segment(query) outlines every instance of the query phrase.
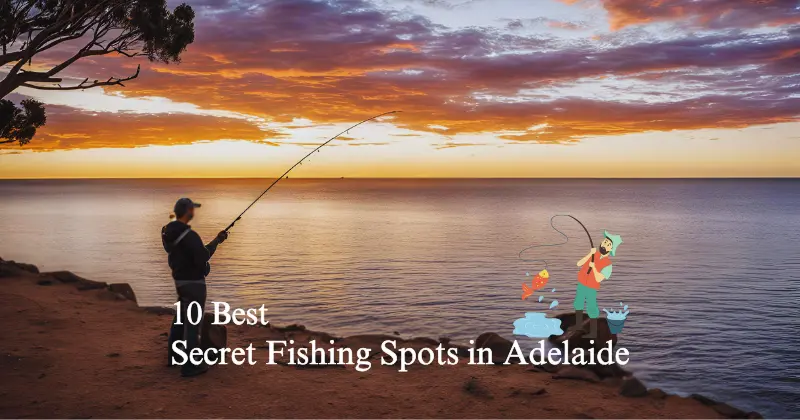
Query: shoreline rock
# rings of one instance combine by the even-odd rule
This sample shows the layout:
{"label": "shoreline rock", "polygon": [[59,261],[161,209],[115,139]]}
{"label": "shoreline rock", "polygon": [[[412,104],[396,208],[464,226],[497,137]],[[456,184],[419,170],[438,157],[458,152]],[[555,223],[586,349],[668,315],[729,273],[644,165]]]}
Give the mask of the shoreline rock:
{"label": "shoreline rock", "polygon": [[[305,326],[298,324],[275,326],[270,324],[265,328],[244,326],[235,328],[236,340],[252,340],[266,333],[286,337],[293,337],[300,343],[315,339],[329,345],[333,340],[333,347],[368,347],[373,349],[372,357],[380,356],[380,343],[387,339],[395,340],[408,347],[435,347],[441,344],[445,348],[457,347],[460,357],[468,357],[469,347],[452,343],[449,338],[441,336],[438,340],[426,337],[402,338],[393,334],[367,334],[344,337],[339,337],[325,332],[308,330]],[[68,271],[61,271],[40,273],[36,266],[0,259],[0,287],[2,287],[2,278],[25,278],[30,280],[31,287],[44,289],[61,284],[74,286],[78,291],[97,294],[101,299],[133,302],[141,313],[161,317],[174,315],[173,309],[161,307],[138,307],[135,293],[128,283],[109,284],[86,279]],[[655,401],[667,401],[677,397],[657,389],[648,389],[629,372],[617,365],[580,367],[574,366],[545,365],[541,366],[530,366],[520,372],[526,371],[541,375],[548,375],[558,382],[576,380],[587,383],[579,386],[615,386],[621,398],[628,398],[632,401],[640,399],[651,399]],[[493,353],[493,362],[503,363],[511,348],[511,342],[495,332],[480,334],[475,341],[475,348],[491,348]],[[693,394],[688,399],[696,401],[721,416],[729,418],[762,418],[758,412],[748,412],[698,394]],[[224,347],[228,345],[230,330],[224,326],[209,325],[211,317],[206,317],[206,334],[201,342],[203,346]],[[466,394],[489,401],[494,400],[492,383],[472,375],[462,386]],[[516,398],[528,397],[547,398],[554,393],[541,386],[534,392],[509,392],[510,396]],[[575,342],[581,347],[587,344],[566,332],[561,336],[552,338],[553,343],[569,340],[572,348]],[[118,360],[119,351],[107,351],[104,358]],[[561,314],[562,324],[566,323],[565,330],[569,326],[570,314]],[[601,321],[598,325],[598,336],[604,328],[608,332],[606,323]],[[40,380],[49,376],[42,372],[37,376]],[[166,335],[162,333],[159,340],[166,340]],[[500,372],[506,369],[496,369]]]}

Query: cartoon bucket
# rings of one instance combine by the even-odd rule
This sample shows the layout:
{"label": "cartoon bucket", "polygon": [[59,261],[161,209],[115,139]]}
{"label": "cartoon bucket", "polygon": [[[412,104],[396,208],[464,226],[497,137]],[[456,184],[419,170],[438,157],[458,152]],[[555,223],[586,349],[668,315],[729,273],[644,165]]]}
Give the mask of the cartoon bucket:
{"label": "cartoon bucket", "polygon": [[611,333],[613,334],[617,334],[621,332],[624,326],[625,319],[619,320],[617,320],[607,319],[608,326]]}

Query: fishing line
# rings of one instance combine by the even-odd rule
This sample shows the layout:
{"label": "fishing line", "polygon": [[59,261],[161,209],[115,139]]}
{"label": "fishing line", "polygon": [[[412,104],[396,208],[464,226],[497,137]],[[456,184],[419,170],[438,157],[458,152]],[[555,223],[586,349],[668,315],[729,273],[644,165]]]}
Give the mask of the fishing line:
{"label": "fishing line", "polygon": [[[555,214],[550,219],[550,227],[564,237],[564,241],[559,243],[532,245],[521,250],[518,255],[520,260],[524,262],[543,262],[546,270],[547,268],[547,261],[543,259],[526,259],[522,257],[523,253],[528,250],[541,247],[552,247],[564,245],[568,243],[569,237],[563,232],[554,226],[554,219],[558,217],[568,217],[576,221],[585,230],[590,242],[591,248],[594,248],[593,241],[586,227],[578,219],[571,215],[567,214]],[[592,257],[592,261],[594,261],[594,254]]]}
{"label": "fishing line", "polygon": [[302,164],[303,161],[329,143],[350,130],[362,124],[386,115],[401,112],[399,111],[390,111],[369,118],[361,121],[349,127],[318,146],[293,165],[279,177],[273,181],[271,185],[268,187],[254,200],[241,212],[233,222],[225,228],[225,232],[229,231],[242,216],[260,199],[274,186],[282,179],[287,178],[289,173],[296,167]]}

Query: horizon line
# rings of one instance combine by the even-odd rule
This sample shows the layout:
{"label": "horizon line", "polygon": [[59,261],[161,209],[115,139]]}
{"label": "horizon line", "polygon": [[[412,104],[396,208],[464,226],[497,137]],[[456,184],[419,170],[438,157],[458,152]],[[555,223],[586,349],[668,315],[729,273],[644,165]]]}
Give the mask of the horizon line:
{"label": "horizon line", "polygon": [[[800,180],[800,176],[743,176],[680,177],[581,177],[574,177],[306,177],[286,178],[286,180]],[[56,177],[31,177],[29,178],[0,178],[0,181],[30,181],[40,180],[44,181],[65,180],[192,180],[273,180],[277,177]]]}

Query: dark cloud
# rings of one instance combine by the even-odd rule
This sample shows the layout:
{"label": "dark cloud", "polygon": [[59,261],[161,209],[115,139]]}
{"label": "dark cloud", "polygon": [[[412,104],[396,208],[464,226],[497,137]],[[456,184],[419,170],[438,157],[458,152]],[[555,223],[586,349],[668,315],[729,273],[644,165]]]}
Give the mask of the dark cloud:
{"label": "dark cloud", "polygon": [[547,28],[571,30],[583,30],[588,28],[588,22],[579,22],[555,20],[543,17],[538,17],[536,18],[522,19],[518,18],[510,19],[503,19],[500,21],[506,23],[506,28],[510,30],[518,30],[526,28],[547,27]]}

